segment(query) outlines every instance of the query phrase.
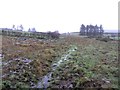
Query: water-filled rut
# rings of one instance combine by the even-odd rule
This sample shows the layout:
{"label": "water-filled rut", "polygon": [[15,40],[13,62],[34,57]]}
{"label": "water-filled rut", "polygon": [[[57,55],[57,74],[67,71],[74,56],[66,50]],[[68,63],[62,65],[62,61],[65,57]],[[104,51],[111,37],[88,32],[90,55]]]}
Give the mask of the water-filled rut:
{"label": "water-filled rut", "polygon": [[39,83],[31,88],[36,88],[34,87],[39,88],[47,88],[49,85],[49,80],[51,80],[52,73],[56,70],[56,68],[60,66],[60,64],[62,64],[64,62],[70,60],[68,58],[70,57],[72,53],[74,53],[77,49],[77,47],[75,46],[71,46],[71,48],[65,53],[67,54],[62,55],[62,57],[58,60],[56,61],[51,65],[52,71],[47,74],[44,76],[43,75],[42,79],[38,82]]}

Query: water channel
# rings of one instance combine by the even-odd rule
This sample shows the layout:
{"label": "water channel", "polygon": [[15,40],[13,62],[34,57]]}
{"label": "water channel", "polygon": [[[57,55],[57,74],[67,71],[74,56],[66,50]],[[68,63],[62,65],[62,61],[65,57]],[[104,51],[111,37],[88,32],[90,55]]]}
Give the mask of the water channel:
{"label": "water channel", "polygon": [[31,88],[47,88],[49,85],[49,80],[51,80],[52,74],[56,69],[58,67],[59,67],[60,64],[64,62],[70,60],[68,59],[75,50],[77,50],[77,47],[75,46],[72,47],[66,52],[67,53],[63,55],[60,59],[61,60],[59,60],[56,62],[55,62],[51,65],[52,71],[47,74],[48,75],[43,76],[41,80],[39,81],[37,85],[36,85]]}

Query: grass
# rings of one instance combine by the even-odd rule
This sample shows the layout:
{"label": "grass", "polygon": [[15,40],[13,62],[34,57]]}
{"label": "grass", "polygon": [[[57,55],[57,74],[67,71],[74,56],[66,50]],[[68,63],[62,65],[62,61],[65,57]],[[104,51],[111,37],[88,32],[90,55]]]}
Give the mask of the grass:
{"label": "grass", "polygon": [[[18,39],[22,39],[19,37],[13,37],[3,36],[3,44],[2,48],[3,52],[1,53],[5,55],[5,56],[2,60],[2,62],[8,62],[12,60],[14,61],[12,62],[6,66],[3,66],[3,75],[8,74],[9,75],[1,79],[3,79],[3,87],[15,87],[22,88],[31,87],[31,83],[30,82],[36,83],[38,82],[40,77],[44,76],[46,74],[51,70],[50,66],[53,62],[57,62],[64,54],[68,53],[69,48],[73,48],[77,47],[77,49],[73,52],[70,55],[67,59],[69,60],[62,63],[61,63],[59,67],[54,71],[52,75],[52,79],[50,80],[50,84],[49,88],[71,88],[69,87],[76,88],[87,88],[85,87],[91,88],[89,87],[96,88],[118,88],[117,84],[118,84],[117,80],[118,80],[118,41],[111,41],[105,42],[93,39],[77,37],[73,36],[64,36],[64,38],[61,38],[57,40],[50,40],[42,41],[39,39],[33,39],[29,38],[24,41]],[[26,58],[32,61],[28,64],[24,63],[22,60]],[[9,71],[15,71],[18,73],[12,73]],[[16,58],[20,59],[16,62],[15,60]]]}
{"label": "grass", "polygon": [[[26,87],[26,85],[30,87],[31,87],[31,82],[35,83],[39,80],[40,76],[41,76],[45,75],[49,70],[50,72],[50,68],[49,68],[52,62],[57,58],[64,53],[64,51],[69,47],[65,47],[67,46],[67,43],[62,40],[60,41],[59,42],[53,41],[55,40],[51,41],[49,39],[48,43],[47,41],[41,41],[38,39],[33,39],[29,38],[25,40],[22,40],[22,37],[15,37],[3,36],[2,44],[3,42],[2,49],[2,54],[6,57],[2,58],[2,63],[4,63],[11,62],[6,65],[3,65],[2,69],[2,73],[3,75],[7,74],[8,75],[2,78],[4,82],[8,82],[9,86],[13,88],[13,87],[17,87],[15,83],[23,83]],[[27,64],[23,62],[25,59],[31,60],[32,61],[28,64]],[[5,85],[3,81],[3,86],[4,87],[8,86],[7,85],[6,83]],[[13,73],[13,72],[17,72],[18,73]],[[63,42],[64,44],[63,46],[62,44]],[[60,42],[62,41],[62,43]]]}
{"label": "grass", "polygon": [[[118,88],[118,84],[117,79],[118,81],[118,75],[117,71],[118,71],[117,63],[117,59],[116,59],[118,54],[116,50],[117,50],[117,43],[108,42],[108,43],[103,42],[94,40],[90,40],[89,44],[86,46],[79,43],[77,46],[78,48],[79,49],[75,52],[74,53],[70,59],[70,61],[63,63],[60,68],[59,66],[53,74],[53,80],[52,78],[50,87],[67,88],[72,84],[73,88],[84,87],[84,88],[89,87],[96,88],[94,87],[103,88]],[[56,84],[56,80],[57,82],[58,84]],[[64,84],[62,84],[63,82],[64,80]],[[57,78],[58,77],[60,78]],[[67,82],[68,81],[70,82]],[[55,83],[52,83],[53,82]]]}

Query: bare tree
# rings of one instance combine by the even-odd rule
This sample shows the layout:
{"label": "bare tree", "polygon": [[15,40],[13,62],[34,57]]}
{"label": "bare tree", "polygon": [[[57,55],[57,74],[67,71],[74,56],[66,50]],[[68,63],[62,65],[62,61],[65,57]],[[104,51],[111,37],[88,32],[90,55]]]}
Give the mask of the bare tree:
{"label": "bare tree", "polygon": [[16,30],[15,25],[13,25],[12,28],[12,30]]}
{"label": "bare tree", "polygon": [[19,26],[21,31],[23,31],[23,29],[24,29],[22,24]]}
{"label": "bare tree", "polygon": [[100,35],[103,35],[104,31],[102,25],[100,25]]}

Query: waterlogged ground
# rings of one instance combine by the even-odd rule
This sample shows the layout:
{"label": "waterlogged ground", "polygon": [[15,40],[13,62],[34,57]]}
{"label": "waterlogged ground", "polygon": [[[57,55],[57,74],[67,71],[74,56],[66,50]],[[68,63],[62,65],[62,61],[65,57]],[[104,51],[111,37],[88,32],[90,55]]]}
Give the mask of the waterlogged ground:
{"label": "waterlogged ground", "polygon": [[104,43],[104,45],[100,44],[101,42],[97,44],[92,43],[94,44],[93,45],[89,45],[83,48],[83,47],[78,45],[78,46],[77,50],[73,53],[71,55],[68,59],[70,60],[68,61],[66,61],[57,68],[54,72],[50,81],[51,84],[50,87],[55,88],[77,88],[81,87],[82,88],[89,87],[106,88],[118,88],[118,71],[117,54],[116,49],[117,51],[117,45],[113,45],[111,48],[110,44],[108,47],[108,44]]}
{"label": "waterlogged ground", "polygon": [[2,76],[1,76],[3,81],[2,84],[3,88],[9,87],[14,88],[67,88],[84,88],[88,87],[97,88],[118,88],[118,42],[116,41],[111,41],[105,42],[87,38],[80,37],[70,36],[65,37],[58,40],[44,40],[28,38],[27,40],[26,38],[8,37],[4,36],[3,39],[2,51],[1,55],[2,61]]}
{"label": "waterlogged ground", "polygon": [[52,68],[51,72],[50,72],[43,77],[42,76],[41,80],[39,80],[38,84],[32,87],[33,88],[48,88],[50,85],[49,81],[52,79],[52,75],[56,69],[56,68],[60,66],[60,64],[65,63],[63,62],[70,60],[68,58],[70,57],[72,53],[74,53],[77,48],[77,47],[72,45],[72,47],[71,45],[69,49],[63,56],[62,54],[61,58],[57,58],[59,59],[54,62],[53,63],[50,68]]}
{"label": "waterlogged ground", "polygon": [[2,77],[1,75],[3,82],[3,87],[9,87],[13,88],[20,87],[27,87],[25,88],[31,87],[38,82],[40,77],[43,76],[48,73],[51,69],[52,68],[49,68],[52,62],[62,55],[69,47],[67,42],[63,39],[57,41],[55,40],[44,40],[28,38],[20,37],[13,37],[3,36],[2,39],[2,51],[1,55],[2,61]]}

